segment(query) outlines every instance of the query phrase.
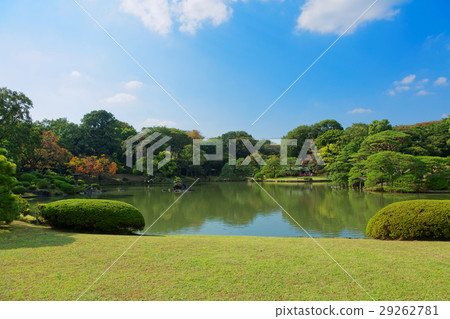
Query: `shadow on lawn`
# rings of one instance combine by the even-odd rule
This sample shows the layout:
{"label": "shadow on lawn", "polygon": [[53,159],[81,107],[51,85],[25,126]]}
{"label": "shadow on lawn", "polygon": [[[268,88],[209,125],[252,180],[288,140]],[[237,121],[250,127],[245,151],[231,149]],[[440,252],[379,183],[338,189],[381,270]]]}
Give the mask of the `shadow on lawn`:
{"label": "shadow on lawn", "polygon": [[24,248],[50,247],[67,245],[73,243],[76,239],[72,237],[75,234],[71,233],[60,232],[46,227],[32,226],[15,222],[10,225],[0,225],[0,250],[4,250]]}

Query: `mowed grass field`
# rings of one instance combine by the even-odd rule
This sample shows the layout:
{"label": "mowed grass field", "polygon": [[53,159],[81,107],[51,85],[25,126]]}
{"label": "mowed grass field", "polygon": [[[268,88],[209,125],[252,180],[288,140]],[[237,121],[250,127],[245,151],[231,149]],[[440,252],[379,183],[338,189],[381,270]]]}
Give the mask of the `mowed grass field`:
{"label": "mowed grass field", "polygon": [[[369,296],[354,282],[309,238],[228,237],[224,236],[144,236],[79,300],[370,300]],[[9,226],[0,226],[0,300],[76,300],[137,237],[133,236],[99,235],[59,232],[46,227],[15,222]],[[322,238],[317,240],[368,292],[375,300],[449,300],[450,242],[384,241],[356,239],[328,239]]]}

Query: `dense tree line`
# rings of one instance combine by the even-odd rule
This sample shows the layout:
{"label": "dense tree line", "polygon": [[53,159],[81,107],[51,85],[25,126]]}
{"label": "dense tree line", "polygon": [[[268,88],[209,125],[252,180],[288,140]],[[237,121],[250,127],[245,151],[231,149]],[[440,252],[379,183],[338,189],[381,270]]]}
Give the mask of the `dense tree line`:
{"label": "dense tree line", "polygon": [[[272,144],[268,141],[263,142],[259,152],[266,165],[258,165],[243,141],[248,139],[253,146],[259,143],[252,135],[244,131],[230,131],[210,140],[220,139],[224,150],[223,161],[206,161],[202,155],[200,165],[193,165],[193,139],[204,139],[198,130],[188,131],[164,127],[149,127],[149,133],[160,133],[171,138],[154,157],[155,164],[165,157],[165,149],[170,145],[172,161],[156,172],[156,177],[219,175],[223,179],[234,179],[252,176],[259,178],[278,177],[298,174],[302,169],[327,174],[336,185],[351,186],[356,182],[368,187],[410,191],[424,187],[435,188],[445,188],[448,175],[448,157],[450,153],[450,118],[438,121],[411,125],[393,126],[386,120],[374,121],[370,124],[356,123],[344,129],[340,123],[331,119],[324,120],[312,125],[302,125],[288,132],[283,138],[297,140],[297,145],[288,147],[288,163],[280,163],[280,146]],[[85,114],[78,125],[63,118],[32,122],[29,111],[33,106],[31,100],[21,93],[1,87],[0,92],[0,148],[8,149],[8,159],[15,163],[19,172],[52,170],[61,174],[75,171],[92,171],[92,167],[101,167],[107,161],[116,164],[116,168],[101,170],[125,173],[145,174],[146,158],[142,159],[143,172],[125,167],[126,141],[139,132],[133,126],[118,119],[110,112],[98,110]],[[313,139],[324,161],[325,166],[319,166],[311,153],[311,160],[296,166],[295,162],[305,139]],[[236,165],[229,163],[229,139],[236,140]],[[201,154],[215,153],[215,145],[201,147]],[[77,165],[68,165],[72,158]],[[80,163],[86,163],[87,167],[82,167]],[[249,161],[249,165],[241,165]]]}

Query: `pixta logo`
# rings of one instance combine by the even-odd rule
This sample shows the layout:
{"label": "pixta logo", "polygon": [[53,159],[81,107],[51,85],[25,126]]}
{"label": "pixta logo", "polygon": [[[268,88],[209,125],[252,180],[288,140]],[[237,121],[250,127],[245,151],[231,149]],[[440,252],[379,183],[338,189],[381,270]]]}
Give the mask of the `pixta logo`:
{"label": "pixta logo", "polygon": [[[147,160],[147,165],[146,170],[148,175],[153,175],[154,171],[153,163],[154,153],[156,150],[172,139],[171,137],[162,135],[161,133],[155,132],[150,135],[150,129],[144,129],[143,131],[127,140],[126,145],[126,166],[132,168],[133,166],[133,153],[136,153],[136,170],[140,172],[144,172],[143,161],[144,153]],[[171,158],[171,146],[168,146],[165,150],[165,158],[158,163],[157,167],[159,169],[168,163]]]}
{"label": "pixta logo", "polygon": [[[151,133],[151,129],[144,129],[142,132],[128,139],[126,143],[126,166],[133,168],[133,154],[136,153],[136,170],[144,173],[144,159],[146,159],[146,171],[148,175],[154,175],[154,165],[153,161],[155,152],[173,138],[163,135],[157,132]],[[224,158],[224,147],[228,147],[228,165],[237,165],[236,150],[237,139],[231,139],[227,141],[219,139],[211,139],[206,141],[198,139],[193,139],[193,148],[192,161],[193,165],[200,165],[202,156],[208,161],[222,161]],[[324,165],[323,160],[313,140],[308,138],[303,144],[300,153],[296,159],[295,165],[300,166],[309,161],[315,160],[318,165]],[[249,165],[253,159],[258,165],[262,166],[267,165],[259,151],[267,142],[267,140],[258,140],[254,146],[251,141],[247,139],[240,140],[248,151],[249,155],[239,165],[244,166]],[[279,145],[280,153],[280,164],[285,167],[288,162],[288,146],[297,146],[297,139],[282,139]],[[171,160],[171,145],[165,149],[165,158],[157,163],[157,169],[161,168]],[[202,153],[201,148],[209,147],[214,147],[214,153],[210,154]],[[309,150],[311,154],[308,154]]]}
{"label": "pixta logo", "polygon": [[[200,165],[201,159],[201,146],[212,146],[216,149],[214,154],[205,154],[203,155],[207,161],[219,161],[223,160],[223,149],[224,145],[228,145],[228,161],[229,165],[236,165],[237,161],[236,156],[236,139],[230,139],[227,144],[222,140],[218,139],[214,139],[206,141],[195,139],[193,141],[193,165]],[[309,149],[318,165],[324,165],[324,162],[315,144],[314,140],[310,139],[306,139],[303,144],[300,153],[297,158],[295,164],[299,166],[306,162],[314,160],[308,153]],[[249,152],[249,154],[240,165],[243,166],[249,165],[252,159],[254,159],[258,165],[262,166],[266,165],[266,163],[259,152],[261,148],[268,140],[258,140],[254,146],[251,141],[247,139],[241,139],[243,144]],[[280,150],[280,165],[287,165],[288,161],[288,146],[297,146],[297,139],[281,139]]]}

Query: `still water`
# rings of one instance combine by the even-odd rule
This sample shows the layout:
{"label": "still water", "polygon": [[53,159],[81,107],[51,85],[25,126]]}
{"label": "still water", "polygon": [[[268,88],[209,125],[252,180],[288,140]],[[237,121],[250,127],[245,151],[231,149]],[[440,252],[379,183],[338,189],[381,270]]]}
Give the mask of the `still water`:
{"label": "still water", "polygon": [[[152,226],[146,234],[151,235],[177,234],[227,235],[287,237],[308,235],[288,216],[290,215],[313,237],[336,237],[365,238],[365,230],[368,220],[380,209],[393,202],[415,199],[450,199],[449,194],[397,194],[367,193],[356,191],[331,188],[328,184],[283,184],[263,183],[262,185],[289,214],[285,213],[258,185],[251,183],[198,183],[178,201]],[[105,193],[92,197],[124,201],[136,206],[143,214],[148,228],[181,194],[170,192],[168,186],[135,186],[120,188],[107,188]],[[55,197],[41,202],[58,200],[70,197]]]}

